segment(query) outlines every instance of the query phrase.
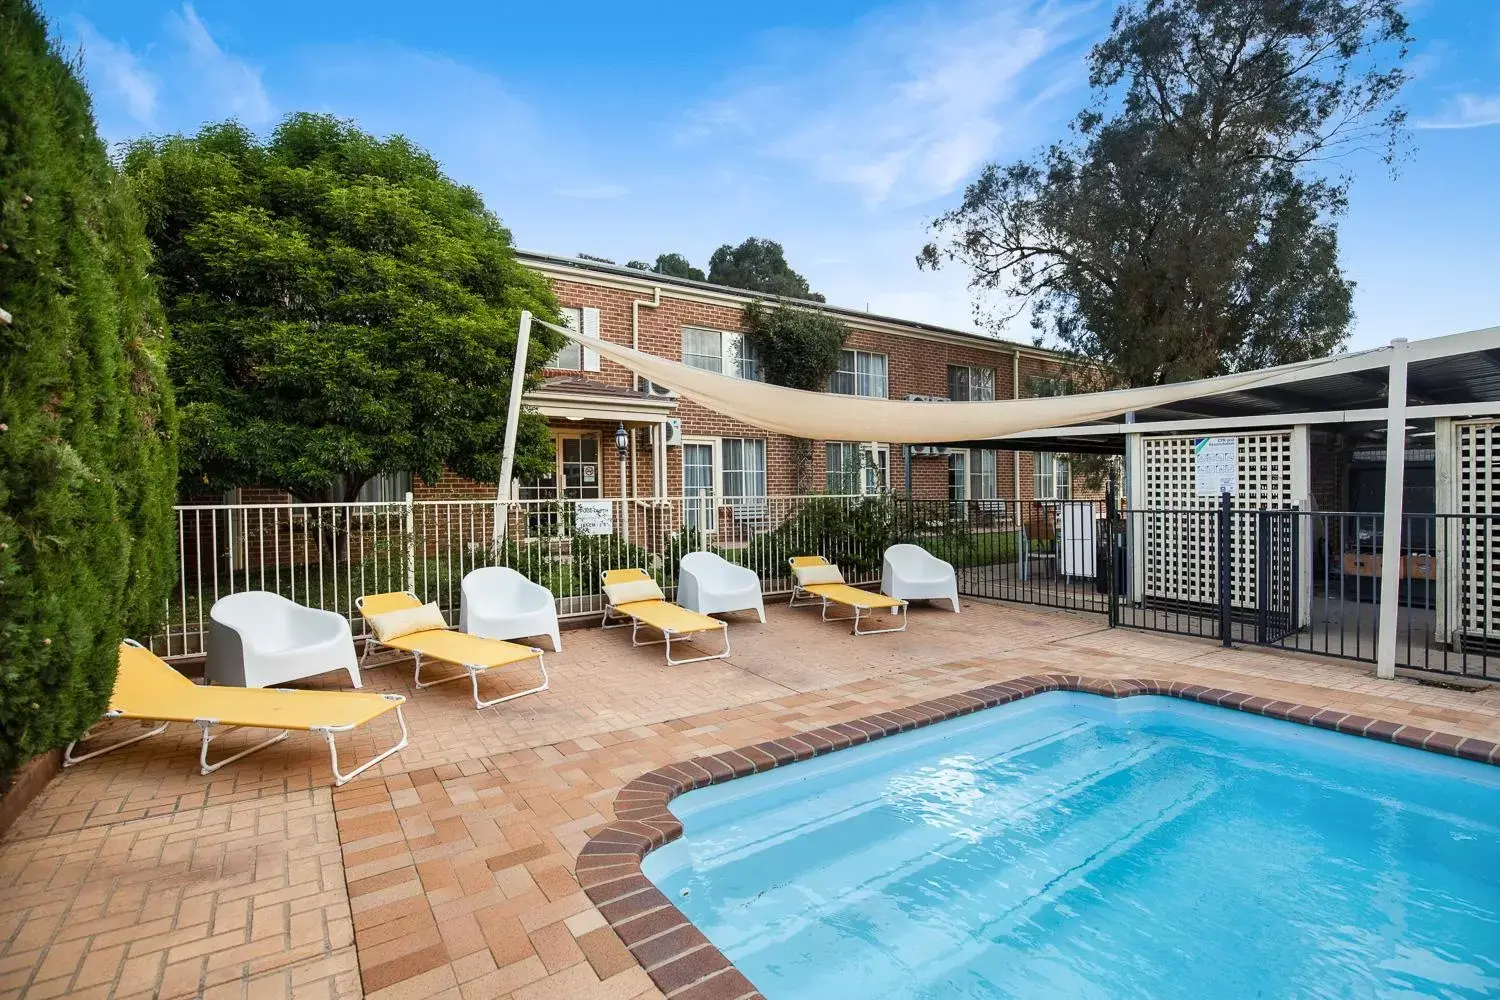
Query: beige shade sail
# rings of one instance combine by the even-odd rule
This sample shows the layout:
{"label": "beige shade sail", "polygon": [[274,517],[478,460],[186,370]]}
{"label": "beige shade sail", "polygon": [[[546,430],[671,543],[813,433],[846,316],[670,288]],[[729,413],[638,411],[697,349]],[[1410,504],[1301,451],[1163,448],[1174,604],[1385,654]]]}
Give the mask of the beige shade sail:
{"label": "beige shade sail", "polygon": [[[925,402],[870,398],[800,390],[722,375],[645,353],[598,338],[588,338],[586,346],[657,385],[666,387],[716,412],[772,432],[803,438],[842,441],[877,441],[895,444],[935,444],[986,439],[1023,431],[1080,424],[1130,411],[1162,406],[1181,400],[1247,389],[1295,371],[1305,371],[1331,362],[1323,359],[1252,372],[1162,386],[989,402]],[[534,322],[582,344],[585,338],[575,332],[534,318]]]}

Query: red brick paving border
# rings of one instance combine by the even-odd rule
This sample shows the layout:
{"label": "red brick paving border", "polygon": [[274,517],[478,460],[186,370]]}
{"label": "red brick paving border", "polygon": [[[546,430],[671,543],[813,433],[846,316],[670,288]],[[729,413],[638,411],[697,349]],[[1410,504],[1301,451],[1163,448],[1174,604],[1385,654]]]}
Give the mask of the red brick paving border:
{"label": "red brick paving border", "polygon": [[642,775],[621,788],[614,803],[615,821],[592,837],[577,857],[576,874],[581,887],[662,992],[673,1000],[765,1000],[749,980],[641,872],[641,861],[647,854],[682,835],[682,826],[666,805],[679,794],[944,721],[1048,691],[1069,690],[1116,698],[1152,694],[1209,704],[1500,766],[1500,745],[1491,742],[1194,684],[1143,679],[1105,680],[1069,674],[1050,674],[1024,677],[751,746],[668,765]]}

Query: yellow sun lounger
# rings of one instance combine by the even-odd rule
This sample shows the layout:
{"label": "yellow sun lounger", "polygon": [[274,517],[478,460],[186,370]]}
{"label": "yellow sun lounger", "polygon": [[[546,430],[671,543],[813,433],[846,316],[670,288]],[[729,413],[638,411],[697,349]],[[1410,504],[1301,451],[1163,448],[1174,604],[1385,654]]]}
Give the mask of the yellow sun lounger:
{"label": "yellow sun lounger", "polygon": [[[321,734],[327,739],[335,785],[341,785],[408,745],[408,736],[402,708],[404,696],[363,692],[198,686],[138,643],[127,639],[120,646],[118,674],[105,718],[160,722],[159,726],[147,732],[78,756],[72,753],[78,741],[67,745],[63,765],[70,766],[161,733],[173,722],[191,723],[201,727],[200,771],[205,775],[286,738],[292,730]],[[347,774],[340,772],[334,734],[351,731],[394,709],[402,730],[399,742]],[[214,727],[278,729],[272,738],[212,764],[208,755]]]}
{"label": "yellow sun lounger", "polygon": [[[836,567],[822,556],[800,556],[787,559],[795,580],[789,606],[800,607],[821,603],[823,621],[853,620],[853,635],[866,635],[905,631],[908,623],[908,601],[879,593],[862,590],[845,584]],[[885,609],[901,617],[900,627],[861,630],[860,623],[863,617]],[[827,567],[833,571],[827,574],[838,579],[825,582],[802,583],[797,570]],[[829,616],[830,604],[853,609],[853,615]]]}
{"label": "yellow sun lounger", "polygon": [[[602,628],[622,627],[628,623],[632,626],[632,646],[664,644],[667,664],[672,666],[728,657],[730,653],[728,623],[681,607],[666,601],[657,589],[655,597],[626,601],[619,604],[607,603],[601,623]],[[722,632],[723,648],[719,653],[674,660],[672,654],[673,641],[691,640],[694,635],[716,630]],[[607,595],[609,589],[618,585],[643,583],[655,585],[648,573],[638,568],[605,570],[601,576]],[[640,641],[639,632],[642,625],[662,633],[663,639]]]}
{"label": "yellow sun lounger", "polygon": [[[366,638],[360,665],[373,648],[383,647],[412,653],[414,660],[414,686],[421,689],[468,677],[471,681],[475,709],[482,709],[518,698],[548,690],[550,683],[541,649],[503,640],[482,637],[446,628],[435,628],[378,641],[373,635]],[[513,665],[534,658],[542,675],[540,685],[488,700],[480,700],[478,676],[489,670]],[[411,592],[393,592],[362,596],[356,600],[356,607],[364,617],[395,611],[422,607],[422,602]],[[423,657],[459,665],[465,672],[424,682],[421,677]]]}

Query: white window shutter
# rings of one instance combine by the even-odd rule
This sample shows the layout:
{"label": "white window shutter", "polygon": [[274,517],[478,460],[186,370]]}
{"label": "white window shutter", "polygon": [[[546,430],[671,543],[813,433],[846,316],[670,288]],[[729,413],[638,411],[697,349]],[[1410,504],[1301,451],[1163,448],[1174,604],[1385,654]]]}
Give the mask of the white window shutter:
{"label": "white window shutter", "polygon": [[[585,338],[599,339],[600,334],[599,324],[600,314],[599,309],[594,307],[583,307],[581,311],[582,317],[582,333]],[[583,370],[596,372],[600,370],[600,360],[598,352],[585,347],[582,352],[583,362]]]}

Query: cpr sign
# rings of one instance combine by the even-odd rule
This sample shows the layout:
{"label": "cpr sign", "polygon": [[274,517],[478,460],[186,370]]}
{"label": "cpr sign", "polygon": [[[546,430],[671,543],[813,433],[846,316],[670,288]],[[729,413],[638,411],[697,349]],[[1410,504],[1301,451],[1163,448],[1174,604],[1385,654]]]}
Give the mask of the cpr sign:
{"label": "cpr sign", "polygon": [[1195,495],[1217,497],[1224,493],[1234,494],[1237,490],[1237,439],[1233,437],[1207,437],[1193,440],[1195,466]]}

